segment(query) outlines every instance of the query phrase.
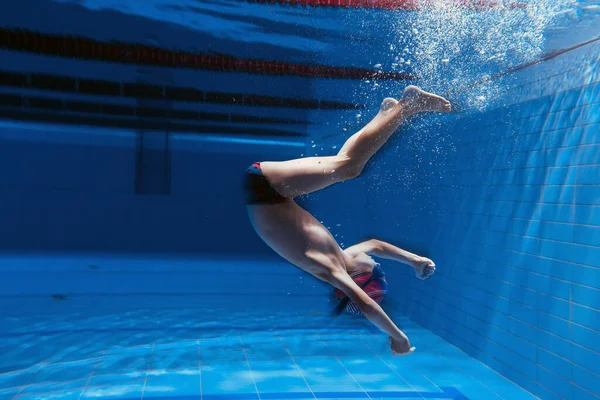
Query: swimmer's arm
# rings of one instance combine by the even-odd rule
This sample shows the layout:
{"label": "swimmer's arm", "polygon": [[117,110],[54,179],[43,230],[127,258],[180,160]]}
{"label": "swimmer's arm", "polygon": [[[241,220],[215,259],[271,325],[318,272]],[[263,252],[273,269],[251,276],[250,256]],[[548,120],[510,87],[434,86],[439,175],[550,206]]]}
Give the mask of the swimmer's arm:
{"label": "swimmer's arm", "polygon": [[333,271],[326,279],[331,284],[346,294],[359,308],[363,315],[382,331],[388,334],[396,343],[393,347],[393,351],[397,354],[408,354],[414,350],[411,346],[407,337],[394,323],[387,315],[382,308],[359,287],[345,271]]}
{"label": "swimmer's arm", "polygon": [[345,250],[346,254],[352,257],[354,257],[360,253],[364,253],[385,259],[389,259],[411,266],[423,262],[424,258],[409,252],[391,244],[377,239],[371,239],[350,247]]}

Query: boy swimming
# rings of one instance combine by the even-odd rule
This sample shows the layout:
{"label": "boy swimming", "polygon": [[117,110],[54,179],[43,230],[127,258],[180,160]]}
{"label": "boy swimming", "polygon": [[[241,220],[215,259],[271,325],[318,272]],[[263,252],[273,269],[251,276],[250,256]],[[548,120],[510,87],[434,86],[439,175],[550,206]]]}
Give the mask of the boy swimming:
{"label": "boy swimming", "polygon": [[372,271],[376,264],[369,254],[398,261],[413,266],[419,279],[425,279],[435,272],[435,264],[430,260],[405,251],[388,243],[372,239],[342,250],[330,232],[315,218],[294,201],[295,197],[320,190],[336,183],[355,178],[359,175],[368,161],[386,142],[397,129],[412,115],[428,112],[451,112],[450,103],[442,97],[426,92],[415,86],[408,86],[399,100],[388,98],[384,99],[376,116],[359,131],[348,139],[336,156],[309,157],[280,162],[263,162],[253,164],[246,172],[244,179],[246,205],[251,222],[258,235],[276,252],[288,261],[319,279],[329,283],[341,291],[358,310],[376,326],[390,336],[391,349],[394,354],[407,354],[414,351],[407,336],[392,321],[374,299],[367,294],[350,276],[358,271]]}

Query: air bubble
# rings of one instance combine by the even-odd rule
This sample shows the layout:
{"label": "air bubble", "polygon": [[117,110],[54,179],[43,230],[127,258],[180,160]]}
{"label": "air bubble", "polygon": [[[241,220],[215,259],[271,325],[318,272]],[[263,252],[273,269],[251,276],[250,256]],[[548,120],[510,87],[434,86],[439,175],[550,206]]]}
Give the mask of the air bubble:
{"label": "air bubble", "polygon": [[[577,2],[573,0],[528,0],[524,10],[514,9],[509,10],[500,2],[484,14],[466,9],[461,2],[446,0],[429,0],[425,9],[414,14],[411,25],[398,24],[397,39],[403,43],[411,43],[394,54],[398,63],[403,64],[400,56],[414,55],[412,61],[404,63],[411,66],[413,74],[420,76],[421,84],[434,91],[444,92],[449,87],[456,87],[456,93],[468,93],[465,89],[476,86],[479,95],[484,96],[483,100],[474,95],[464,98],[464,104],[481,110],[494,98],[504,93],[506,84],[501,80],[490,80],[490,71],[505,71],[512,65],[518,65],[539,58],[546,46],[546,37],[559,33],[566,26],[561,24],[566,15],[577,13]],[[498,12],[501,8],[505,8],[504,12]],[[486,34],[473,34],[476,32],[483,32]]]}

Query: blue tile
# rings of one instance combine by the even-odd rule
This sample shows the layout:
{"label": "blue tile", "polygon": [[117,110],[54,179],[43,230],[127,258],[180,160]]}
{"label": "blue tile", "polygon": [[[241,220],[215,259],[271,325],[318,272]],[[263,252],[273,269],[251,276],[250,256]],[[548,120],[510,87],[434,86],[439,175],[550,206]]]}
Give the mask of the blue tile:
{"label": "blue tile", "polygon": [[520,320],[529,324],[536,325],[538,320],[539,313],[534,309],[515,302],[511,302],[509,307],[510,315],[516,319]]}
{"label": "blue tile", "polygon": [[121,398],[141,399],[145,378],[145,376],[129,377],[131,376],[93,376],[89,381],[81,396],[81,399],[92,398],[120,399]]}
{"label": "blue tile", "polygon": [[311,389],[315,392],[327,392],[331,391],[340,392],[362,392],[360,387],[344,367],[335,358],[317,357],[313,358],[297,358],[295,359],[303,375]]}
{"label": "blue tile", "polygon": [[570,382],[564,379],[552,372],[542,367],[537,369],[537,381],[544,386],[555,393],[565,398],[570,398],[571,386]]}
{"label": "blue tile", "polygon": [[582,388],[575,385],[573,385],[572,388],[572,398],[578,400],[597,400],[597,395]]}
{"label": "blue tile", "polygon": [[400,375],[382,361],[378,359],[367,360],[357,359],[345,359],[341,361],[352,376],[367,392],[374,391],[409,391],[413,389],[407,381]]}
{"label": "blue tile", "polygon": [[339,400],[344,400],[369,399],[368,395],[364,392],[349,393],[331,392],[314,392],[314,396],[318,399]]}
{"label": "blue tile", "polygon": [[565,358],[552,353],[541,348],[538,348],[537,355],[537,361],[540,366],[554,372],[562,378],[570,381],[572,376],[572,364],[569,360]]}
{"label": "blue tile", "polygon": [[64,364],[55,364],[45,365],[37,371],[29,382],[29,384],[57,383],[82,380],[86,380],[91,376],[94,371],[97,360],[93,361]]}
{"label": "blue tile", "polygon": [[[589,286],[573,285],[572,294],[572,301],[579,304],[598,310],[600,310],[600,289],[588,287]],[[600,278],[600,269],[596,269],[586,268],[589,272],[590,278],[594,278],[596,274]],[[592,284],[597,281],[592,280],[588,280],[585,284]]]}
{"label": "blue tile", "polygon": [[584,145],[585,144],[593,144],[598,143],[600,142],[600,138],[598,134],[598,129],[600,129],[597,124],[595,125],[591,125],[584,128],[584,131],[581,139],[580,144]]}
{"label": "blue tile", "polygon": [[383,361],[392,369],[413,389],[422,392],[438,392],[440,391],[439,387],[424,374],[417,369],[415,363],[418,361],[412,361],[408,359],[391,358]]}
{"label": "blue tile", "polygon": [[273,361],[262,361],[250,362],[250,366],[259,392],[262,398],[265,393],[269,393],[292,392],[296,393],[301,392],[310,392],[310,389],[304,380],[300,370],[292,359],[288,358],[283,360]]}
{"label": "blue tile", "polygon": [[82,392],[84,388],[88,381],[89,377],[86,378],[70,381],[53,382],[30,384],[22,388],[22,393],[39,393],[55,391],[77,391]]}
{"label": "blue tile", "polygon": [[594,351],[600,353],[600,332],[598,331],[592,330],[580,325],[572,324],[571,330],[572,340],[577,343]]}
{"label": "blue tile", "polygon": [[290,355],[287,350],[284,343],[279,337],[272,333],[264,334],[257,335],[253,334],[244,336],[242,337],[243,347],[250,362],[255,361],[265,361],[273,359],[280,359],[289,357]]}
{"label": "blue tile", "polygon": [[540,313],[538,316],[538,326],[545,331],[552,332],[552,334],[568,339],[570,338],[571,323],[567,320],[552,316],[552,315],[544,313]]}
{"label": "blue tile", "polygon": [[596,369],[596,371],[592,371],[582,368],[578,366],[573,366],[573,382],[579,386],[593,393],[600,393],[600,369]]}
{"label": "blue tile", "polygon": [[[270,400],[285,400],[306,399],[314,399],[315,397],[312,392],[287,392],[285,393],[261,393],[261,399]],[[210,400],[210,396],[206,397],[207,396],[203,397],[208,399],[206,400]]]}
{"label": "blue tile", "polygon": [[[247,358],[244,352],[244,347],[237,336],[232,337],[225,337],[213,340],[202,340],[199,342],[200,352],[200,364],[205,365],[215,363],[219,364],[227,362],[236,363],[243,363],[247,361]],[[190,350],[189,355],[190,360],[193,364],[194,352]]]}
{"label": "blue tile", "polygon": [[590,308],[573,304],[572,307],[572,321],[595,330],[600,331],[600,311]]}
{"label": "blue tile", "polygon": [[6,389],[10,388],[19,387],[27,384],[35,375],[35,370],[25,370],[24,371],[20,371],[0,374],[0,389]]}
{"label": "blue tile", "polygon": [[49,388],[51,390],[47,392],[31,393],[22,393],[18,396],[13,399],[15,400],[79,400],[82,391],[73,389],[69,390],[52,391],[50,386]]}
{"label": "blue tile", "polygon": [[201,376],[199,370],[193,371],[168,372],[161,370],[151,370],[148,374],[143,394],[144,398],[167,396],[200,396],[201,390]]}
{"label": "blue tile", "polygon": [[129,353],[125,353],[120,355],[110,355],[112,356],[102,358],[95,368],[95,374],[102,375],[139,372],[137,373],[144,373],[148,368],[149,363],[151,359],[151,353],[143,354]]}
{"label": "blue tile", "polygon": [[247,363],[225,363],[220,364],[202,365],[201,372],[203,394],[225,394],[256,393],[255,382],[251,371]]}
{"label": "blue tile", "polygon": [[156,345],[152,354],[151,363],[152,369],[177,370],[187,369],[198,370],[200,363],[200,356],[201,354],[200,347],[196,341],[194,342],[177,345],[162,346]]}
{"label": "blue tile", "polygon": [[370,398],[373,400],[422,400],[428,398],[438,398],[424,395],[424,397],[418,396],[412,393],[401,394],[403,393],[394,393],[386,394],[384,398],[380,396],[375,393],[369,393]]}
{"label": "blue tile", "polygon": [[587,226],[579,225],[573,225],[573,241],[577,243],[591,245],[593,246],[600,242],[600,227]]}
{"label": "blue tile", "polygon": [[21,390],[18,388],[13,388],[11,389],[0,389],[0,398],[12,399],[14,397],[18,394],[19,394]]}
{"label": "blue tile", "polygon": [[577,345],[572,345],[572,362],[592,371],[600,372],[598,367],[600,364],[600,353],[594,351]]}
{"label": "blue tile", "polygon": [[584,87],[582,90],[581,95],[577,103],[578,106],[583,106],[591,103],[597,101],[598,97],[600,94],[600,83],[596,83]]}
{"label": "blue tile", "polygon": [[332,349],[317,336],[315,335],[306,335],[308,336],[283,337],[282,339],[286,348],[293,357],[314,357],[333,356]]}

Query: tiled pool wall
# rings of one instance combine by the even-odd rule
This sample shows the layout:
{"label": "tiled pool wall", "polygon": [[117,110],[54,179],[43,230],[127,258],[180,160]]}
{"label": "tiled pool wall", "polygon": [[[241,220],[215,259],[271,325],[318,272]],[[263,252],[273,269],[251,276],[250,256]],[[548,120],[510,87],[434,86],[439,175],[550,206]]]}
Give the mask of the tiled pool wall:
{"label": "tiled pool wall", "polygon": [[[408,130],[397,146],[406,155],[391,172],[407,175],[405,171],[415,171],[403,184],[380,188],[384,194],[372,198],[370,221],[376,226],[373,232],[433,258],[438,264],[436,275],[429,281],[417,281],[408,270],[395,270],[390,297],[402,312],[543,399],[597,399],[600,392],[600,146],[600,82],[599,45],[595,43],[504,78],[508,89],[488,110],[441,120],[439,128],[424,131]],[[391,171],[387,169],[374,167],[369,173],[375,179]]]}

